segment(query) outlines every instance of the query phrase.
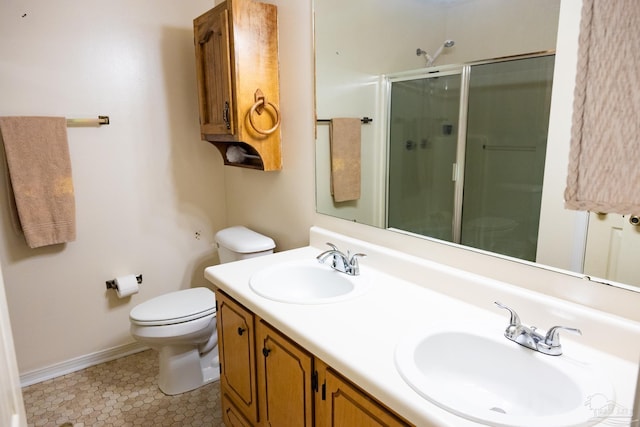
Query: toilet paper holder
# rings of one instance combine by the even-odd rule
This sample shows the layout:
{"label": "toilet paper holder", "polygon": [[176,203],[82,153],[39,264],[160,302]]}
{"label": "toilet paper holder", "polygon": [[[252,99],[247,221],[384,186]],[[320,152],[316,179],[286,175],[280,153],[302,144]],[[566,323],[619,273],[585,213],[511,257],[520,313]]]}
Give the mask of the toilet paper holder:
{"label": "toilet paper holder", "polygon": [[[114,279],[106,281],[106,289],[117,289],[116,279]],[[142,282],[142,275],[140,274],[141,275],[136,275],[136,279],[138,284],[141,284]]]}

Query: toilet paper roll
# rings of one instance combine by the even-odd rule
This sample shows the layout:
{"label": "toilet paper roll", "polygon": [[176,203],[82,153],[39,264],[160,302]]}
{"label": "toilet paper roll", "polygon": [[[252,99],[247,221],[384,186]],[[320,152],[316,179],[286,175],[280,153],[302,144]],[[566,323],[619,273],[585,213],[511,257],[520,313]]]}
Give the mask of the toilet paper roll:
{"label": "toilet paper roll", "polygon": [[124,298],[139,292],[139,286],[136,275],[132,275],[134,274],[115,278],[116,290],[117,296],[120,298]]}

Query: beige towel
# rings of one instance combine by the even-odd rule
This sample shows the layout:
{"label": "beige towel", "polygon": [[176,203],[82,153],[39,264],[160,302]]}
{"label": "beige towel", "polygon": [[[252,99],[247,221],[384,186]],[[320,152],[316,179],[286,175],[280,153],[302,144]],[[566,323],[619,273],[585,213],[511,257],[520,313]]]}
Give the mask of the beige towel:
{"label": "beige towel", "polygon": [[57,117],[0,117],[0,129],[4,143],[11,185],[14,195],[21,227],[28,245],[32,248],[68,242],[75,240],[75,203],[65,118]]}
{"label": "beige towel", "polygon": [[360,118],[335,118],[331,120],[330,127],[331,181],[331,191],[335,202],[341,202],[360,199],[361,186],[361,129],[362,123]]}
{"label": "beige towel", "polygon": [[566,207],[571,209],[620,214],[640,214],[640,91],[637,86],[640,79],[640,4],[637,0],[618,0],[612,1],[584,0],[579,41],[578,64],[576,83],[568,178],[565,194]]}

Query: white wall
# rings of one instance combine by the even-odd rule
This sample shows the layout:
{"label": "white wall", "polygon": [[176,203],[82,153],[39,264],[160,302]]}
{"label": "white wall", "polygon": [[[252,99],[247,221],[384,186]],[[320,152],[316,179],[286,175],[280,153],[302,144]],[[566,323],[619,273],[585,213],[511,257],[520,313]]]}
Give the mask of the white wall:
{"label": "white wall", "polygon": [[[68,128],[77,210],[77,242],[38,249],[28,249],[23,238],[12,230],[8,215],[5,172],[0,173],[1,224],[0,254],[20,373],[131,342],[128,312],[136,304],[158,294],[206,283],[202,275],[203,267],[217,261],[212,246],[213,234],[227,223],[224,168],[216,147],[201,141],[199,136],[192,28],[192,19],[212,7],[211,1],[176,2],[171,0],[114,1],[90,5],[78,0],[35,0],[28,2],[0,1],[0,115],[53,115],[71,117],[110,116],[111,124],[97,128]],[[140,293],[122,301],[106,290],[105,281],[129,273],[144,274]]]}

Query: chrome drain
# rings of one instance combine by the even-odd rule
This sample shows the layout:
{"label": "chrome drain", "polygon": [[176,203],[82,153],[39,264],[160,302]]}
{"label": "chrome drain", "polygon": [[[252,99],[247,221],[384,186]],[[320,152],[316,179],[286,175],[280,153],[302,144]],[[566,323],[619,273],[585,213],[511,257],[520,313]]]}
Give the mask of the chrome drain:
{"label": "chrome drain", "polygon": [[503,409],[498,407],[492,407],[494,408],[490,408],[490,411],[498,412],[499,413],[504,414],[508,413]]}

